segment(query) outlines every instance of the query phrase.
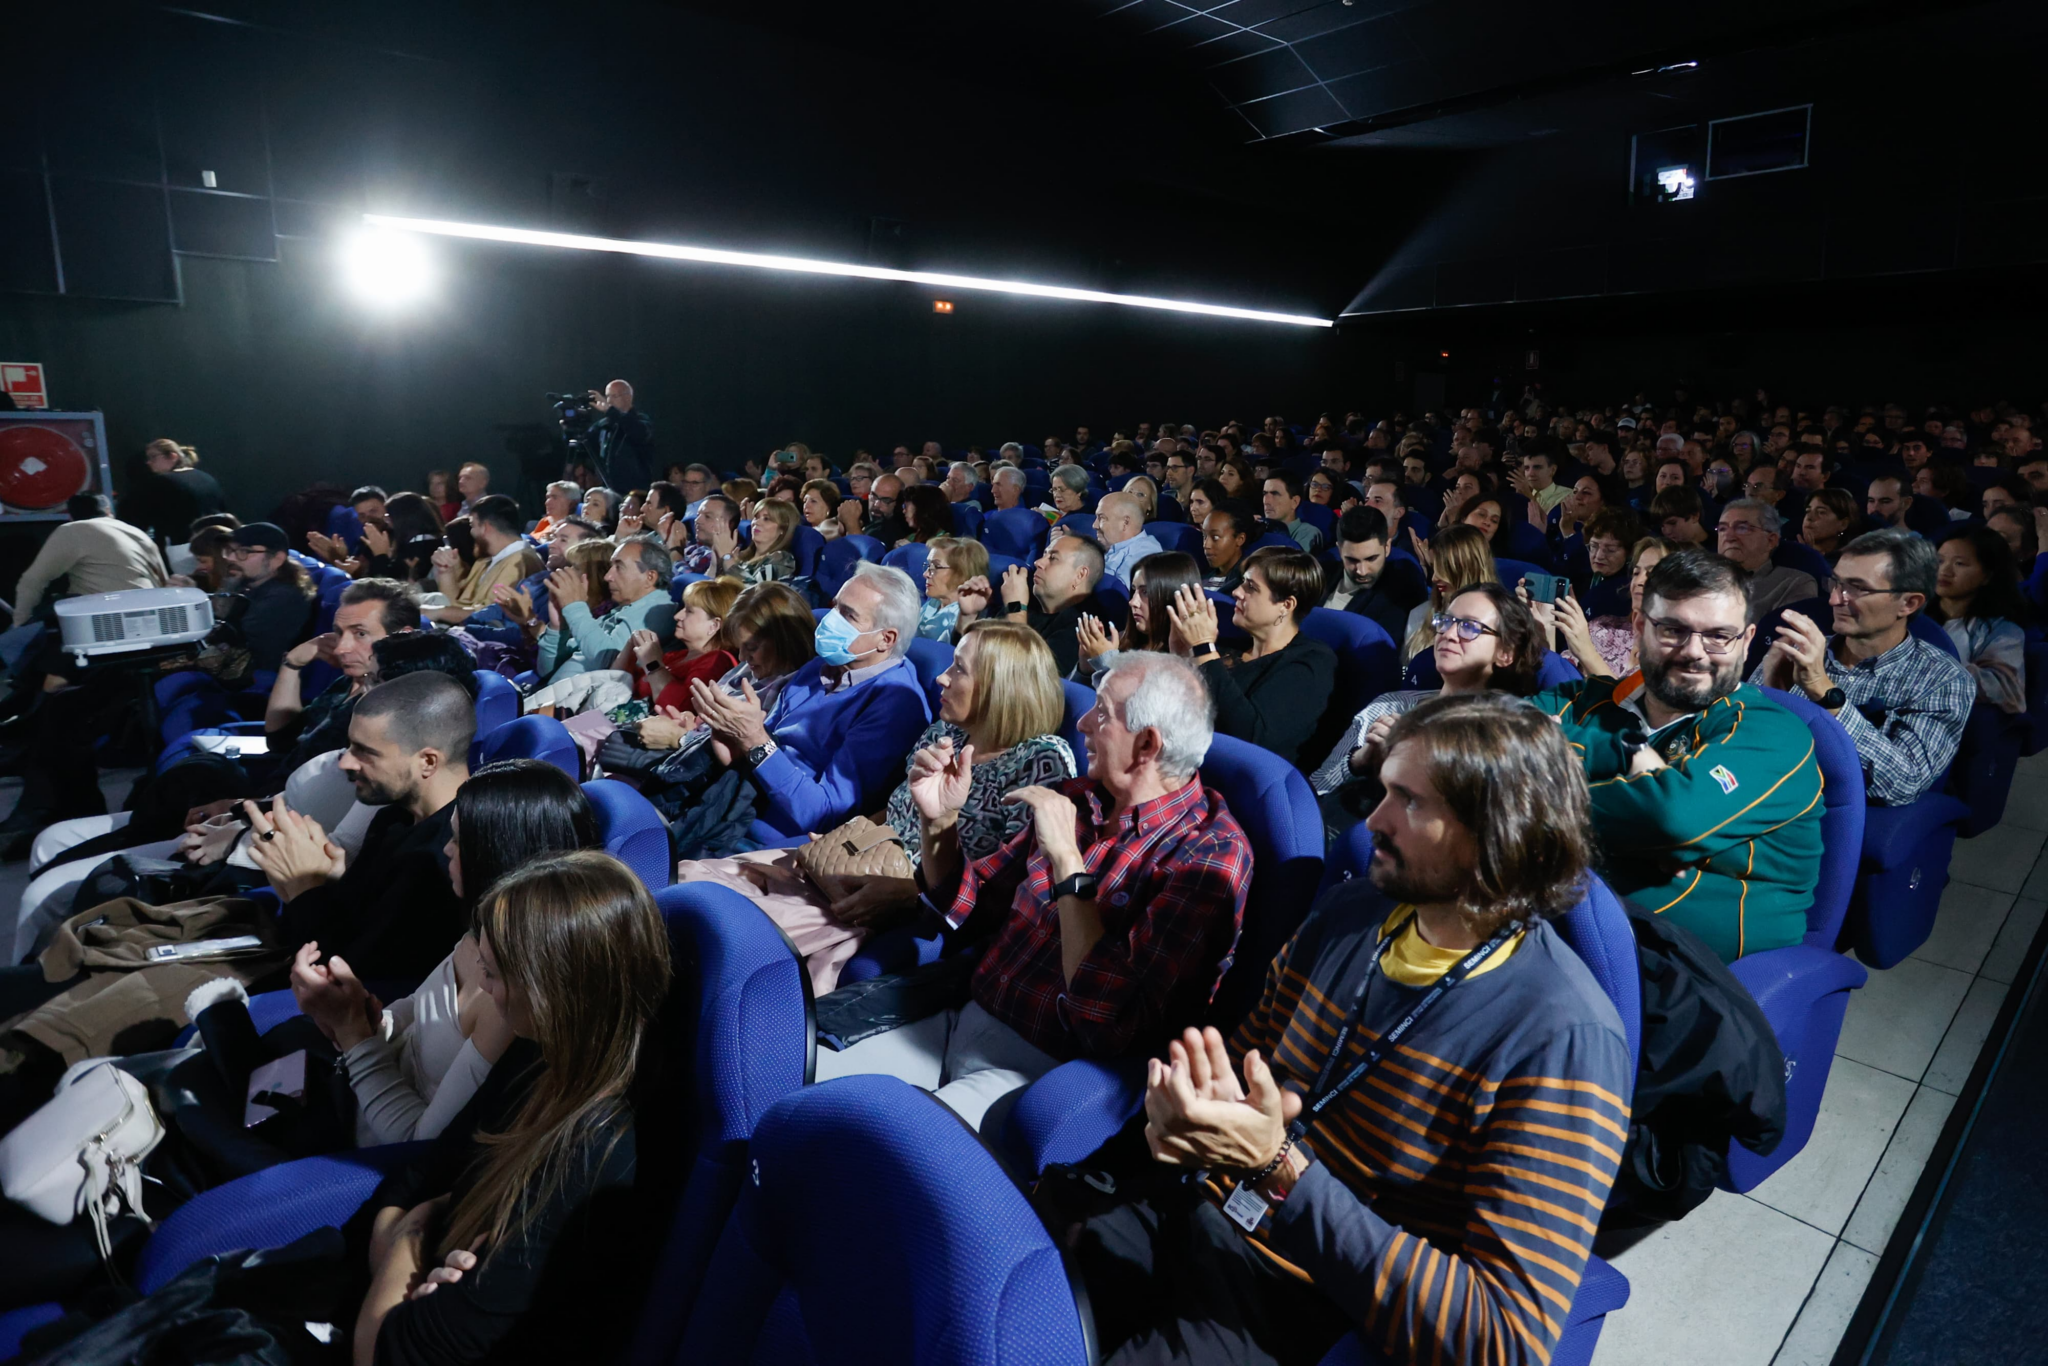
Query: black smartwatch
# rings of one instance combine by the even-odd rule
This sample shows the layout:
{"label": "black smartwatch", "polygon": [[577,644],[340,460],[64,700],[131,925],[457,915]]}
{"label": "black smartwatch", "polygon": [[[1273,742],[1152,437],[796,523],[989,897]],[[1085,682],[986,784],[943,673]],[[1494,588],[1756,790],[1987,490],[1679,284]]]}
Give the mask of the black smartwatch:
{"label": "black smartwatch", "polygon": [[1084,899],[1092,898],[1101,880],[1094,874],[1084,871],[1073,875],[1054,884],[1051,890],[1051,897],[1054,902],[1068,896]]}
{"label": "black smartwatch", "polygon": [[1191,658],[1198,662],[1206,662],[1212,659],[1220,659],[1220,650],[1216,643],[1212,641],[1196,646],[1191,652]]}
{"label": "black smartwatch", "polygon": [[1816,700],[1818,706],[1831,712],[1836,711],[1843,707],[1847,701],[1846,693],[1837,685],[1831,688]]}

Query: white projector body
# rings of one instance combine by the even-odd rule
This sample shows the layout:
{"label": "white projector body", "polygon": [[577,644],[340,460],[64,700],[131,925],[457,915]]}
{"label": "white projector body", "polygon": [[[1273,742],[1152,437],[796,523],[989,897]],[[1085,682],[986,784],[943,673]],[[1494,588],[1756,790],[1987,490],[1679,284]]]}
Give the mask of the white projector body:
{"label": "white projector body", "polygon": [[60,626],[62,647],[82,668],[91,657],[193,642],[203,639],[215,626],[211,600],[205,592],[195,587],[171,587],[79,596],[58,600],[53,606]]}

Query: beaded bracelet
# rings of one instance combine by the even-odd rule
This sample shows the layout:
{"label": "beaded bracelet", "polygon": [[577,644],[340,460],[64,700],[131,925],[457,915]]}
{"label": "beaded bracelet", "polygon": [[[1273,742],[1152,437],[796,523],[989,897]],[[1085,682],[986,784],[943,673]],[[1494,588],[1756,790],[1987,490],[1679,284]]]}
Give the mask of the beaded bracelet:
{"label": "beaded bracelet", "polygon": [[1284,1139],[1272,1160],[1256,1173],[1248,1175],[1243,1184],[1254,1188],[1277,1171],[1295,1145],[1296,1137],[1290,1132]]}

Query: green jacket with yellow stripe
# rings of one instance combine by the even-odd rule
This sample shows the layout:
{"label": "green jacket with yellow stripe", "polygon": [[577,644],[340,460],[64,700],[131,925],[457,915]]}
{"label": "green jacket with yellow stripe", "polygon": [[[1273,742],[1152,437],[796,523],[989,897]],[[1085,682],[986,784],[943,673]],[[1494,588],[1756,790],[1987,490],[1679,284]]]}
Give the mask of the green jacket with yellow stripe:
{"label": "green jacket with yellow stripe", "polygon": [[1643,738],[1644,720],[1622,703],[1643,687],[1640,673],[1625,679],[1593,678],[1543,692],[1530,700],[1560,721],[1568,740],[1584,759],[1600,873],[1616,893],[1681,924],[1704,940],[1724,961],[1800,941],[1815,889],[1821,852],[1822,780],[1811,734],[1800,718],[1747,682],[1691,720],[1657,733],[1655,746],[1670,766],[1631,778],[1626,737]]}

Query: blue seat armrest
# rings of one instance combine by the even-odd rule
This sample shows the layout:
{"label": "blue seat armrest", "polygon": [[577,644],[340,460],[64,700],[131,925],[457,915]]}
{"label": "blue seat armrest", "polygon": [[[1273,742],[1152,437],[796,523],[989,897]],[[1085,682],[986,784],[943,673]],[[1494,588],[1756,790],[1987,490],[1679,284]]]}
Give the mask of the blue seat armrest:
{"label": "blue seat armrest", "polygon": [[764,821],[756,820],[750,824],[748,836],[763,849],[787,849],[799,847],[809,842],[807,836],[789,836]]}
{"label": "blue seat armrest", "polygon": [[1862,861],[1865,869],[1886,872],[1895,871],[1907,865],[1927,834],[1947,824],[1959,824],[1970,816],[1970,807],[1960,799],[1944,792],[1934,791],[1903,807],[1870,806],[1866,814]]}
{"label": "blue seat armrest", "polygon": [[266,909],[274,916],[282,913],[282,898],[273,887],[261,886],[242,893],[261,909]]}
{"label": "blue seat armrest", "polygon": [[281,1247],[321,1227],[342,1225],[370,1198],[387,1173],[423,1154],[431,1144],[420,1142],[384,1146],[299,1160],[258,1171],[200,1194],[159,1225],[137,1262],[135,1285],[144,1294],[151,1294],[203,1257],[248,1249]]}
{"label": "blue seat armrest", "polygon": [[1034,1178],[1050,1164],[1080,1162],[1118,1132],[1144,1105],[1145,1059],[1127,1058],[1109,1061],[1077,1060],[1060,1065],[1028,1086],[1019,1097],[1000,1138],[1004,1154],[1021,1174]]}
{"label": "blue seat armrest", "polygon": [[287,989],[253,995],[249,999],[247,1008],[253,1025],[259,1034],[265,1034],[286,1020],[303,1014],[293,992]]}
{"label": "blue seat armrest", "polygon": [[1774,1027],[1783,1032],[1783,1022],[1796,1019],[1812,1003],[1839,990],[1861,988],[1868,981],[1868,970],[1845,954],[1803,943],[1745,956],[1729,965],[1730,972],[1748,989]]}

